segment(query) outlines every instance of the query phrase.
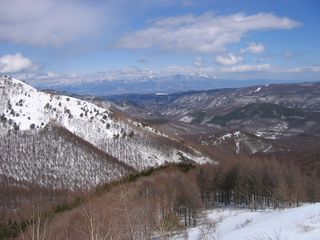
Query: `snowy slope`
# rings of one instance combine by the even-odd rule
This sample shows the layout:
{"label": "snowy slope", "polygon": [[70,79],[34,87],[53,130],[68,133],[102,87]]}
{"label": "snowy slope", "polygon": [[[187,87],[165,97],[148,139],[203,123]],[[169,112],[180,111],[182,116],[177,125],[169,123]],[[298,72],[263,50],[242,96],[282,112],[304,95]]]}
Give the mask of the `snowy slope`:
{"label": "snowy slope", "polygon": [[[99,131],[102,125],[113,124],[113,126],[108,129],[104,129],[103,133],[110,137],[114,134],[118,133],[119,124],[115,125],[110,111],[98,107],[90,103],[66,96],[53,95],[42,92],[16,79],[6,79],[2,78],[0,81],[0,90],[1,94],[0,98],[1,104],[0,109],[0,113],[3,113],[6,118],[11,120],[19,126],[20,130],[26,130],[30,129],[31,124],[35,124],[35,128],[42,128],[53,120],[57,121],[72,132],[80,133],[91,136],[93,126],[94,132],[95,137],[99,137],[101,131]],[[89,130],[87,122],[91,122]]]}
{"label": "snowy slope", "polygon": [[183,149],[162,134],[155,130],[144,126],[117,119],[109,109],[102,108],[94,104],[71,97],[51,94],[42,92],[16,79],[3,78],[0,78],[0,114],[1,120],[0,129],[0,133],[5,134],[7,128],[23,131],[29,131],[30,129],[41,130],[50,122],[64,127],[71,132],[84,139],[105,152],[136,169],[142,169],[153,166],[157,166],[169,162],[176,162],[181,161],[181,156],[202,163],[210,160],[201,156],[196,157],[191,149]]}
{"label": "snowy slope", "polygon": [[[315,204],[307,204],[297,208],[295,208],[280,210],[250,211],[249,209],[235,209],[231,208],[211,210],[206,213],[206,219],[203,224],[199,224],[199,226],[188,230],[188,236],[186,239],[193,240],[203,239],[226,240],[299,240],[316,240],[320,239],[320,203]],[[213,226],[214,221],[216,224],[216,230],[214,231],[209,226]],[[185,239],[181,237],[177,237],[173,239]]]}

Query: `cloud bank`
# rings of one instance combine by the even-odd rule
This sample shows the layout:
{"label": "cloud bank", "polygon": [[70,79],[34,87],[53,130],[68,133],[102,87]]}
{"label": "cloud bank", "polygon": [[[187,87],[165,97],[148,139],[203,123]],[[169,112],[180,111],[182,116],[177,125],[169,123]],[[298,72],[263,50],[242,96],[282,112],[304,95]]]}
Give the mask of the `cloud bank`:
{"label": "cloud bank", "polygon": [[[158,48],[164,51],[179,52],[185,52],[208,53],[219,52],[224,50],[226,45],[239,42],[246,34],[253,31],[283,29],[291,29],[301,25],[297,21],[284,17],[277,16],[272,13],[260,13],[252,15],[246,15],[241,13],[225,16],[218,16],[211,12],[208,12],[202,15],[196,16],[191,14],[182,16],[170,17],[152,21],[149,27],[130,33],[119,40],[115,47],[137,50],[135,49]],[[251,46],[251,51],[261,51],[261,46]]]}

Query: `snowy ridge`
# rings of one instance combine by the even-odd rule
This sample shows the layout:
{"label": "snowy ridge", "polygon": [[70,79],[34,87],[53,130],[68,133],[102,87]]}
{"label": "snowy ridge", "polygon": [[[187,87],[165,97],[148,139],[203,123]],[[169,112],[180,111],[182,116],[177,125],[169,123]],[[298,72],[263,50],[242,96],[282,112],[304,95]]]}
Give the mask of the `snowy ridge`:
{"label": "snowy ridge", "polygon": [[[0,128],[0,135],[7,135],[8,129],[25,132],[41,132],[49,123],[63,127],[72,133],[94,145],[96,147],[122,162],[138,170],[161,165],[170,162],[178,162],[186,159],[194,161],[198,163],[204,163],[211,160],[196,153],[190,148],[181,146],[175,141],[159,131],[148,126],[144,126],[135,122],[125,121],[118,119],[111,110],[100,107],[92,103],[67,96],[56,95],[42,92],[14,78],[0,78],[0,115],[1,119]],[[107,179],[103,178],[94,182],[100,183]]]}
{"label": "snowy ridge", "polygon": [[89,131],[84,123],[88,121],[92,124],[97,133],[101,132],[102,123],[103,125],[113,124],[113,127],[102,131],[110,137],[114,134],[118,133],[117,127],[112,119],[112,113],[107,110],[90,103],[70,97],[48,94],[40,91],[16,79],[1,79],[0,81],[1,96],[0,97],[1,104],[0,113],[5,117],[12,120],[20,130],[27,130],[33,128],[43,128],[51,121],[56,121],[63,126],[72,132],[90,134],[92,131]]}

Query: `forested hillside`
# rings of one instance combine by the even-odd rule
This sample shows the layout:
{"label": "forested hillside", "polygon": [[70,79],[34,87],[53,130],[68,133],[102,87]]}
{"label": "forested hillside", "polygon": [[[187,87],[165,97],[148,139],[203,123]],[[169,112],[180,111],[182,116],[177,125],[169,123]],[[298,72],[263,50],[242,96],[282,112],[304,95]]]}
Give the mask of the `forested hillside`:
{"label": "forested hillside", "polygon": [[319,178],[314,178],[303,173],[297,168],[293,166],[283,165],[275,161],[270,162],[258,160],[254,162],[248,161],[239,162],[235,161],[227,162],[223,164],[199,166],[187,164],[180,164],[147,171],[133,175],[116,183],[100,187],[93,193],[84,199],[81,205],[65,209],[62,213],[54,215],[50,214],[37,216],[32,220],[22,235],[26,238],[35,232],[35,227],[39,227],[39,233],[42,239],[87,239],[94,235],[96,239],[149,239],[157,235],[162,239],[177,233],[183,233],[185,228],[199,225],[199,215],[203,210],[223,206],[229,207],[233,206],[250,208],[254,210],[270,208],[298,207],[302,202],[320,201],[320,192],[318,188]]}

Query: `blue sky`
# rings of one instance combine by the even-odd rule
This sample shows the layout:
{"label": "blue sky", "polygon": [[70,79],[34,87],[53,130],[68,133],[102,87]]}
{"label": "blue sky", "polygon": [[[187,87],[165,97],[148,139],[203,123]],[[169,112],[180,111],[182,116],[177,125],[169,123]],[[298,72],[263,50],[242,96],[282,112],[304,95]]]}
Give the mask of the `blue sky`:
{"label": "blue sky", "polygon": [[22,78],[38,81],[77,81],[77,76],[83,80],[95,81],[101,72],[110,73],[110,79],[120,79],[148,75],[167,75],[179,73],[192,74],[200,73],[214,76],[218,79],[274,79],[280,81],[284,79],[307,81],[320,80],[320,33],[319,29],[320,19],[320,0],[208,0],[139,0],[135,1],[123,0],[2,0],[0,4],[0,74],[12,74]]}

